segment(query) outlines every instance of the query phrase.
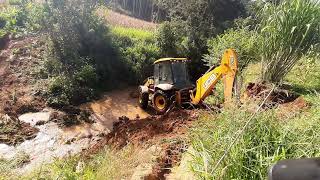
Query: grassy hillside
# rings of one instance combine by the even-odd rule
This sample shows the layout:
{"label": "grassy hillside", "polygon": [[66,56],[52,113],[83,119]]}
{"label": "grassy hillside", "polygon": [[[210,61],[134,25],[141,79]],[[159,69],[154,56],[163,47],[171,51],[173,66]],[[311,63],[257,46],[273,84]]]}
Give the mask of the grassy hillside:
{"label": "grassy hillside", "polygon": [[[203,114],[196,126],[190,130],[191,143],[194,150],[192,154],[193,159],[190,163],[195,174],[204,179],[263,179],[267,178],[268,168],[280,160],[295,158],[310,158],[320,156],[319,126],[320,120],[320,106],[319,102],[320,98],[319,92],[320,88],[320,66],[319,62],[312,59],[304,58],[301,62],[286,78],[291,90],[302,97],[291,103],[280,105],[276,108],[262,110],[252,121],[246,130],[231,149],[229,154],[225,158],[214,170],[216,164],[223,154],[252,115],[259,102],[249,102],[243,105],[239,108],[224,109],[221,113],[213,116],[208,114]],[[257,72],[252,72],[253,68],[249,68],[250,73],[259,73]]]}

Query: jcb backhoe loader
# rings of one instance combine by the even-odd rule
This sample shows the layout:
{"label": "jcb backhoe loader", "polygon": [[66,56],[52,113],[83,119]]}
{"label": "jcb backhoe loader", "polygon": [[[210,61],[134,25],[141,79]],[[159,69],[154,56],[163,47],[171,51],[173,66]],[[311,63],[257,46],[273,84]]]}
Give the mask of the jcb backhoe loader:
{"label": "jcb backhoe loader", "polygon": [[238,60],[235,50],[229,49],[224,52],[221,62],[221,65],[215,68],[211,67],[202,77],[197,80],[196,85],[194,85],[190,82],[187,70],[187,58],[165,58],[157,60],[154,64],[154,76],[147,79],[143,85],[139,86],[139,103],[141,108],[146,109],[150,103],[156,111],[161,114],[165,113],[173,104],[179,106],[186,104],[199,105],[211,94],[213,89],[220,79],[224,78],[224,93],[225,101],[230,101],[232,97],[233,86],[238,66]]}

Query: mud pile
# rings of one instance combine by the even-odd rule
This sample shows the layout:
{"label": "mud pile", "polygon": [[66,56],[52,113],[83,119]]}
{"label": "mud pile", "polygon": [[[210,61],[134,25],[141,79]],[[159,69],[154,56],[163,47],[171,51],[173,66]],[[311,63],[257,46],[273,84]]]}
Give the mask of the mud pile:
{"label": "mud pile", "polygon": [[25,140],[29,140],[35,137],[36,137],[36,133],[38,133],[38,129],[30,126],[29,124],[21,122],[17,119],[13,119],[8,116],[1,116],[0,119],[0,144],[4,143],[10,145],[16,145],[25,141]]}
{"label": "mud pile", "polygon": [[22,114],[28,112],[33,112],[41,110],[45,107],[45,101],[41,97],[37,96],[38,92],[37,91],[36,84],[34,81],[35,72],[41,61],[44,51],[44,47],[42,42],[38,38],[32,37],[27,38],[14,40],[9,41],[4,50],[1,50],[0,55],[0,113],[9,115],[17,117],[17,115]]}
{"label": "mud pile", "polygon": [[184,110],[178,110],[162,116],[151,116],[144,119],[139,119],[139,118],[132,120],[126,117],[121,117],[118,122],[114,122],[113,131],[106,136],[103,141],[91,148],[86,154],[90,154],[98,152],[102,148],[106,145],[110,145],[115,148],[121,148],[129,144],[136,146],[142,146],[154,142],[158,142],[166,138],[173,138],[182,137],[187,131],[187,129],[191,127],[193,121],[197,120],[198,114],[196,111]]}
{"label": "mud pile", "polygon": [[114,124],[114,130],[106,138],[108,144],[112,144],[116,147],[122,147],[128,144],[141,145],[147,141],[157,138],[163,138],[181,135],[185,134],[188,127],[190,127],[193,120],[195,120],[197,115],[192,111],[183,110],[179,110],[163,116],[154,116],[143,119],[130,120],[125,117],[121,117],[119,122]]}
{"label": "mud pile", "polygon": [[[269,107],[273,107],[280,104],[284,104],[292,102],[296,100],[299,96],[291,91],[281,87],[276,89],[275,89],[268,98],[266,102],[266,105]],[[262,84],[254,83],[249,83],[249,84],[246,89],[245,96],[245,98],[256,99],[265,99],[272,89],[272,87],[267,85],[268,84],[260,83]]]}
{"label": "mud pile", "polygon": [[112,132],[108,134],[98,143],[82,154],[88,157],[93,154],[98,153],[105,145],[109,145],[114,148],[120,149],[129,144],[130,144],[136,147],[145,148],[151,145],[157,144],[161,150],[161,154],[157,159],[155,164],[152,168],[152,173],[143,178],[148,180],[159,179],[165,179],[167,175],[171,173],[171,168],[176,165],[181,161],[182,153],[187,150],[187,144],[185,140],[187,129],[191,127],[193,122],[197,120],[198,112],[194,110],[178,110],[162,116],[152,116],[142,119],[138,118],[131,120],[125,116],[119,118],[119,121],[114,123]]}
{"label": "mud pile", "polygon": [[172,168],[180,163],[182,158],[182,154],[187,151],[187,146],[185,142],[181,141],[177,141],[173,143],[164,144],[162,148],[164,149],[164,153],[157,159],[157,163],[153,166],[152,173],[148,175],[148,176],[144,178],[148,180],[165,179],[171,172]]}
{"label": "mud pile", "polygon": [[11,145],[15,145],[27,140],[34,138],[38,130],[26,123],[19,122],[18,117],[20,115],[29,112],[35,112],[39,111],[45,107],[45,103],[43,99],[37,95],[34,79],[34,71],[39,65],[44,49],[43,45],[38,38],[30,37],[20,39],[10,40],[9,35],[3,42],[0,53],[0,143],[3,143]]}

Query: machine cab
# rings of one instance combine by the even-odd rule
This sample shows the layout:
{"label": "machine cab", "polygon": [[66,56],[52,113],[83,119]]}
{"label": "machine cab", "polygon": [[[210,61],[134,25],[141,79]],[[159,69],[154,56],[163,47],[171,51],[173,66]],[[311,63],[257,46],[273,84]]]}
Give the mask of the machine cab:
{"label": "machine cab", "polygon": [[187,67],[187,59],[183,58],[164,58],[159,60],[154,63],[154,86],[159,88],[163,90],[180,89],[187,88],[193,85],[190,83]]}

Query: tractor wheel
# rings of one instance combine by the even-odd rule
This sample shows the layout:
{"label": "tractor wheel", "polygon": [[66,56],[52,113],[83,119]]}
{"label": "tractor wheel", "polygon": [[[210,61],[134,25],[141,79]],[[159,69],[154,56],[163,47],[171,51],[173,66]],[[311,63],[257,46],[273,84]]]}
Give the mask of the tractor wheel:
{"label": "tractor wheel", "polygon": [[156,91],[156,93],[154,95],[153,103],[154,109],[155,109],[157,113],[162,114],[164,114],[167,110],[169,108],[170,104],[169,100],[166,95],[163,91]]}
{"label": "tractor wheel", "polygon": [[145,108],[146,110],[148,106],[149,96],[147,93],[139,93],[139,105],[141,108],[145,110]]}

